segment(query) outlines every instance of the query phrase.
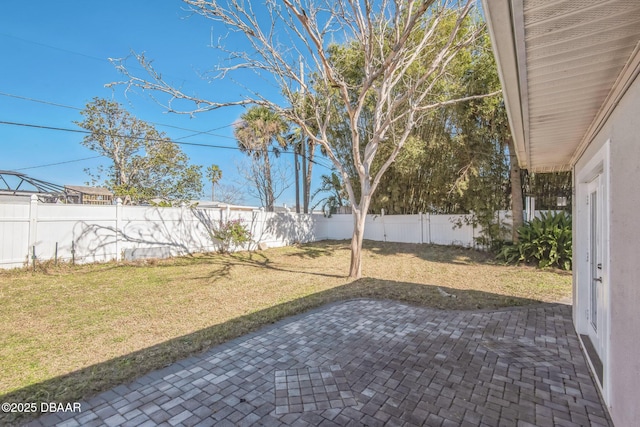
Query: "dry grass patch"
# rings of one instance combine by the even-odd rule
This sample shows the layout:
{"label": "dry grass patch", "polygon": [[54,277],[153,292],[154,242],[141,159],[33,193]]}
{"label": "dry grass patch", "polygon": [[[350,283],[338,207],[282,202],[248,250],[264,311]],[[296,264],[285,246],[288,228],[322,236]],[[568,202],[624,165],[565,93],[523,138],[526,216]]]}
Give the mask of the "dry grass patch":
{"label": "dry grass patch", "polygon": [[[453,247],[365,242],[363,279],[351,282],[346,278],[349,262],[348,241],[325,241],[306,245],[230,255],[211,254],[150,262],[51,267],[39,272],[21,271],[0,272],[0,359],[3,365],[0,389],[4,401],[75,401],[135,378],[140,375],[283,318],[332,301],[362,297],[392,299],[443,309],[476,309],[528,304],[539,301],[554,302],[571,296],[571,276],[567,273],[497,265],[485,253]],[[438,288],[457,297],[444,297]]]}

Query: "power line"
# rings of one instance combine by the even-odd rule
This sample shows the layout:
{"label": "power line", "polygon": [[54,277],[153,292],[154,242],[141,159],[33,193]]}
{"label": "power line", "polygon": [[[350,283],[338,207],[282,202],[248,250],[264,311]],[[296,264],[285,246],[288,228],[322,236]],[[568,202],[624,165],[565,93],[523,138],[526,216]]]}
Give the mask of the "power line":
{"label": "power line", "polygon": [[[192,132],[195,132],[193,134],[173,139],[173,143],[178,143],[178,141],[193,137],[199,135],[206,135],[235,140],[235,138],[224,135],[210,133],[215,131],[233,126],[233,123],[221,126],[205,131],[198,131],[182,127],[171,125],[148,121],[147,123],[170,128]],[[53,106],[81,111],[84,110],[81,108],[44,100],[6,93],[7,92],[0,92],[0,96],[9,97]],[[332,169],[332,165],[323,164],[319,162],[313,162],[328,169]],[[57,130],[65,130],[63,129],[54,129]],[[227,146],[222,148],[228,148]],[[304,157],[308,160],[308,157]]]}
{"label": "power line", "polygon": [[[174,144],[181,140],[202,134],[235,140],[236,139],[225,135],[213,134],[214,131],[233,126],[234,123],[214,128],[206,131],[198,131],[191,129],[154,122],[147,122],[155,125],[178,129],[196,133],[173,139]],[[4,92],[0,92],[0,96],[4,96],[53,106],[81,111],[84,110],[81,108],[49,101],[12,94]],[[330,170],[333,166],[314,161],[313,163],[324,167]],[[310,160],[306,156],[305,159]],[[54,129],[57,130],[64,130],[62,129]]]}
{"label": "power line", "polygon": [[[118,137],[130,138],[147,141],[166,142],[171,142],[178,145],[191,146],[207,148],[227,149],[240,151],[240,148],[235,146],[227,146],[211,144],[194,143],[181,141],[175,141],[168,138],[161,139],[159,138],[153,138],[137,137],[121,135],[114,135]],[[85,134],[90,134],[93,132],[81,129],[74,129],[26,123],[4,121],[0,121],[0,124],[23,127],[47,130],[51,130]],[[329,167],[314,160],[306,159],[317,165],[330,169]],[[279,152],[289,153],[288,151],[272,150],[267,151],[274,153]]]}
{"label": "power line", "polygon": [[19,171],[46,167],[59,165],[77,162],[103,157],[102,155],[98,155],[96,156],[88,157],[84,158],[66,161],[54,163],[44,164],[45,165],[32,166],[23,168],[15,169],[15,171]]}
{"label": "power line", "polygon": [[[180,141],[174,141],[169,138],[154,138],[138,137],[115,134],[116,137],[139,139],[140,140],[160,142],[168,141],[180,145],[204,147],[214,148],[231,149],[239,150],[239,148],[219,145],[209,144],[195,143]],[[82,129],[75,129],[26,123],[4,121],[0,121],[0,124],[32,128],[48,130],[52,130],[77,133],[86,134],[90,134],[93,132]]]}
{"label": "power line", "polygon": [[43,43],[30,40],[22,38],[17,36],[4,33],[0,33],[0,36],[9,37],[20,41],[37,45],[51,49],[57,50],[63,52],[85,57],[89,59],[96,60],[103,62],[109,62],[108,59],[94,56],[83,53],[61,48]]}
{"label": "power line", "polygon": [[[215,131],[233,126],[233,124],[229,124],[221,126],[205,131],[199,131],[182,127],[160,123],[148,121],[147,122],[155,125],[187,131],[195,133],[191,135],[184,136],[177,139],[184,139],[203,134],[205,134],[222,138],[234,139],[234,138],[224,135],[210,133]],[[0,92],[0,96],[9,97],[53,106],[70,109],[78,111],[83,111],[83,108],[76,107],[72,106],[49,101],[33,98],[12,94],[4,92]]]}
{"label": "power line", "polygon": [[82,111],[82,109],[75,107],[57,103],[27,97],[3,92],[0,92],[0,95],[3,96],[19,99],[28,101],[33,102],[60,107],[63,108],[71,109],[75,110]]}
{"label": "power line", "polygon": [[[233,126],[233,123],[225,125],[205,131],[198,131],[191,129],[160,123],[149,121],[149,123],[159,126],[192,132],[193,134],[174,139],[170,142],[183,145],[228,149],[240,149],[236,147],[231,147],[181,142],[177,141],[203,134],[223,138],[231,139],[235,140],[235,138],[224,135],[214,134],[211,132]],[[76,55],[103,62],[112,63],[108,58],[102,58],[75,51],[62,48],[4,33],[0,33],[0,35],[47,48]],[[0,92],[0,96],[4,96],[47,105],[70,109],[82,112],[82,108],[62,104],[3,92]],[[0,121],[1,124],[30,127],[50,130],[54,130],[81,133],[87,133],[86,131],[21,123]],[[313,163],[328,169],[332,169],[332,167],[318,162],[314,160],[310,160],[306,155],[302,157]],[[69,163],[86,160],[102,156],[93,157],[58,163],[59,164]],[[42,167],[55,165],[55,164],[17,169],[22,170]],[[133,66],[133,68],[141,68]]]}
{"label": "power line", "polygon": [[78,133],[89,133],[88,131],[76,129],[62,128],[50,126],[30,124],[24,123],[4,121],[0,121],[0,124],[10,125],[41,129],[52,130],[64,131]]}
{"label": "power line", "polygon": [[[54,50],[80,56],[97,61],[104,62],[112,65],[112,61],[111,58],[107,58],[90,55],[85,53],[63,48],[32,40],[27,39],[10,34],[4,33],[0,33],[0,36],[11,38],[22,41],[23,42],[32,44]],[[146,71],[145,69],[139,66],[134,66],[129,66],[129,68],[138,70],[142,71]]]}

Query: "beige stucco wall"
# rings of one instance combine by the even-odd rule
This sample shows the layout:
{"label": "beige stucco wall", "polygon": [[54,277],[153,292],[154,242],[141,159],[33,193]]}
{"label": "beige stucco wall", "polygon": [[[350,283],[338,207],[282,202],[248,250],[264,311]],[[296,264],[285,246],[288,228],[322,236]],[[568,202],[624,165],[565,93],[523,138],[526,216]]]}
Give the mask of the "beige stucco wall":
{"label": "beige stucco wall", "polygon": [[[576,165],[575,172],[577,176],[593,156],[609,139],[610,145],[608,192],[609,190],[609,265],[610,331],[609,342],[607,378],[610,410],[615,426],[637,426],[640,421],[640,78],[637,78],[620,102],[607,122]],[[579,233],[586,233],[585,224],[574,223],[574,241],[584,242]],[[578,315],[582,307],[575,307],[574,316]]]}

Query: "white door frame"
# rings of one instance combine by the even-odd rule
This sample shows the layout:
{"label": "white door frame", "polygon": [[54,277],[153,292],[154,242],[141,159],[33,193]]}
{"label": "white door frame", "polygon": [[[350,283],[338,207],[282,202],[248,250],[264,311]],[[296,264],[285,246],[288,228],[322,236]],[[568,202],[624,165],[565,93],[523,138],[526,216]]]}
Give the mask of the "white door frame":
{"label": "white door frame", "polygon": [[[577,333],[589,336],[603,365],[603,383],[601,389],[605,402],[610,406],[609,364],[608,359],[610,343],[610,318],[611,314],[610,299],[609,264],[609,214],[610,210],[609,173],[609,157],[610,141],[607,141],[583,167],[575,171],[575,179],[576,197],[574,203],[573,240],[574,296],[574,316]],[[598,208],[596,214],[599,220],[598,226],[600,234],[598,262],[602,266],[598,271],[602,280],[598,285],[598,303],[597,332],[593,327],[591,320],[591,288],[592,282],[591,225],[592,207],[589,201],[594,190],[598,193]]]}
{"label": "white door frame", "polygon": [[588,246],[586,259],[589,271],[588,276],[589,285],[588,296],[589,304],[587,310],[588,328],[588,334],[598,354],[602,355],[604,346],[602,330],[607,308],[603,306],[604,281],[601,273],[603,269],[603,253],[602,249],[603,227],[602,215],[603,201],[602,174],[598,174],[587,186],[587,196],[586,200],[588,213]]}

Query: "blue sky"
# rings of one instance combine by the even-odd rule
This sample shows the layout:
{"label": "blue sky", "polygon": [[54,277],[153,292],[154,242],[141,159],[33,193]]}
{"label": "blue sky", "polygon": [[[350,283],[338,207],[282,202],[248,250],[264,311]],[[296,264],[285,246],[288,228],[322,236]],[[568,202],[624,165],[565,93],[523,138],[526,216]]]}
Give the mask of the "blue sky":
{"label": "blue sky", "polygon": [[[228,99],[241,97],[244,89],[230,81],[208,82],[198,77],[218,63],[218,52],[210,47],[212,22],[186,11],[186,5],[177,0],[114,0],[106,2],[79,0],[48,1],[36,0],[28,2],[0,2],[0,121],[18,123],[23,125],[0,124],[0,170],[18,170],[31,176],[58,184],[84,184],[89,178],[83,169],[109,163],[103,159],[85,159],[96,154],[81,145],[82,134],[65,131],[33,128],[25,125],[78,129],[72,122],[82,120],[79,111],[96,96],[118,101],[137,117],[153,123],[175,141],[230,147],[237,147],[230,125],[243,113],[244,108],[231,108],[199,114],[194,117],[166,113],[143,92],[129,93],[125,96],[123,87],[105,88],[105,84],[124,79],[107,59],[126,57],[133,50],[154,60],[154,66],[168,80],[185,90],[205,98],[224,96]],[[183,145],[182,149],[190,158],[192,163],[206,166],[217,163],[223,171],[223,183],[237,185],[238,178],[236,164],[247,157],[234,149],[200,148]],[[292,187],[277,203],[291,206],[295,199]],[[270,97],[278,97],[277,90],[258,80],[261,90]],[[293,156],[285,155],[283,159],[293,170]],[[316,165],[315,177],[330,170]],[[247,195],[245,203],[258,203]],[[328,165],[328,159],[318,159]],[[210,194],[210,185],[204,190]]]}

